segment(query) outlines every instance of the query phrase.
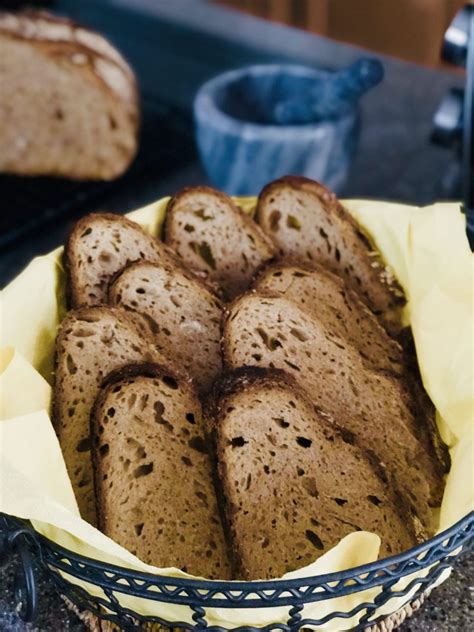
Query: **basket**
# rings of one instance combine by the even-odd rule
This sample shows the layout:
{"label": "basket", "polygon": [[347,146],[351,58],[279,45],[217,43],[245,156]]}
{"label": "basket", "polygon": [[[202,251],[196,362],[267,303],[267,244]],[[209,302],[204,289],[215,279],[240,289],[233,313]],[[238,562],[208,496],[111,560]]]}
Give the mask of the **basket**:
{"label": "basket", "polygon": [[[80,612],[86,611],[119,625],[125,630],[142,630],[144,624],[153,623],[172,628],[224,632],[226,628],[210,625],[206,618],[207,608],[274,608],[283,606],[289,609],[286,622],[278,620],[264,627],[249,626],[233,628],[234,632],[273,631],[292,632],[307,626],[318,627],[336,619],[342,621],[360,614],[359,623],[353,630],[392,630],[421,605],[425,597],[447,569],[451,567],[458,556],[472,546],[474,531],[474,511],[455,524],[429,540],[401,554],[342,572],[290,580],[246,582],[212,581],[170,577],[137,572],[84,557],[67,550],[34,531],[28,524],[5,515],[0,515],[0,557],[16,553],[22,562],[15,582],[18,610],[25,621],[34,620],[37,603],[37,595],[32,554],[37,558],[55,584],[59,592]],[[117,594],[124,594],[150,600],[179,605],[189,608],[193,623],[144,616],[120,605]],[[380,591],[372,601],[363,601],[350,611],[334,611],[319,619],[304,618],[304,605],[362,591],[379,586]],[[87,592],[64,578],[62,573],[102,588],[104,598],[93,597]],[[392,599],[405,597],[406,601],[395,615],[377,615],[377,611]],[[418,571],[426,571],[418,574],[399,591],[396,585],[400,580]]]}

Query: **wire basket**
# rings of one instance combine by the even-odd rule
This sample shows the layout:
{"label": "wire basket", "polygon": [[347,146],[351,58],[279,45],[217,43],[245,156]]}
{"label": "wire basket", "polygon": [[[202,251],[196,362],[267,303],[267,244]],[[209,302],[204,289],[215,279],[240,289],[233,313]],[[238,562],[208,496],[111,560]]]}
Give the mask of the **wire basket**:
{"label": "wire basket", "polygon": [[[311,625],[317,628],[335,619],[346,620],[360,614],[359,623],[353,630],[375,629],[388,615],[377,615],[377,611],[391,599],[407,597],[404,605],[419,604],[444,571],[452,566],[457,557],[472,546],[474,531],[474,512],[471,512],[456,524],[429,540],[401,554],[342,572],[297,579],[249,582],[235,581],[211,581],[163,576],[134,571],[102,562],[73,553],[36,532],[30,525],[5,515],[0,515],[0,555],[18,554],[21,562],[15,584],[19,613],[25,621],[34,620],[37,603],[37,591],[33,566],[33,555],[37,557],[59,590],[79,611],[87,611],[101,618],[112,622],[127,630],[141,630],[144,624],[155,623],[166,627],[223,632],[226,628],[210,624],[206,617],[208,608],[288,608],[288,618],[284,622],[280,618],[262,628],[249,626],[233,628],[234,632],[273,631],[292,632]],[[143,615],[123,607],[119,601],[119,595],[127,595],[148,600],[188,607],[193,623]],[[319,619],[305,618],[303,608],[308,604],[364,591],[378,586],[380,590],[372,602],[364,601],[349,611],[334,611]],[[101,588],[104,597],[93,597],[84,589],[67,580],[61,573]],[[399,591],[396,586],[400,579],[426,569],[424,576],[416,576]]]}

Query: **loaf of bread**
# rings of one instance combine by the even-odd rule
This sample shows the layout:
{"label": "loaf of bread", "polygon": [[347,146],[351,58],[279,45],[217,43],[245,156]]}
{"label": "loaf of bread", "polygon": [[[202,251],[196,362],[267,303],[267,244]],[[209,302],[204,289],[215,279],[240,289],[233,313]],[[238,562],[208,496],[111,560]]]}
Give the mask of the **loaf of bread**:
{"label": "loaf of bread", "polygon": [[389,473],[405,496],[406,503],[420,518],[427,529],[431,528],[431,507],[440,505],[443,487],[443,468],[420,431],[410,393],[403,381],[383,370],[378,370],[366,365],[356,347],[347,340],[330,333],[322,320],[303,310],[294,302],[280,296],[253,292],[243,296],[232,304],[226,317],[223,334],[224,359],[228,367],[257,366],[282,369],[290,373],[310,395],[313,402],[319,409],[330,414],[337,424],[353,434],[360,443],[373,451],[387,467]]}
{"label": "loaf of bread", "polygon": [[382,539],[381,552],[383,556],[399,553],[417,542],[413,523],[386,479],[383,470],[373,455],[356,445],[318,412],[283,371],[255,369],[245,369],[223,381],[217,389],[216,433],[219,470],[235,558],[242,578],[251,580],[275,578],[313,562],[351,532],[365,530],[377,533]]}
{"label": "loaf of bread", "polygon": [[99,529],[147,563],[161,567],[177,567],[192,574],[214,579],[231,579],[231,569],[214,486],[212,460],[206,440],[200,405],[189,381],[174,374],[167,368],[155,364],[143,365],[138,364],[123,368],[108,377],[95,405],[91,423],[94,440],[92,449],[99,522]]}
{"label": "loaf of bread", "polygon": [[145,262],[138,262],[129,265],[116,277],[109,289],[109,304],[144,313],[151,321],[154,340],[158,348],[168,357],[172,357],[175,363],[185,368],[201,393],[207,392],[222,369],[221,351],[220,347],[222,308],[221,302],[199,279],[175,266]]}
{"label": "loaf of bread", "polygon": [[259,197],[256,214],[256,220],[274,242],[280,255],[289,256],[302,263],[320,263],[330,271],[337,273],[362,296],[372,310],[383,319],[385,325],[395,333],[399,328],[399,309],[404,303],[403,292],[388,268],[384,264],[367,237],[352,217],[341,205],[334,194],[318,183],[303,177],[287,176],[268,184],[262,191]]}
{"label": "loaf of bread", "polygon": [[137,150],[139,119],[139,109],[136,83],[132,70],[115,48],[103,37],[68,20],[39,11],[26,11],[21,13],[0,12],[0,84],[2,88],[0,115],[0,171],[17,174],[58,176],[76,179],[112,179],[123,173],[131,162]]}
{"label": "loaf of bread", "polygon": [[167,244],[172,247],[190,269],[202,271],[222,288],[227,298],[231,299],[246,290],[258,267],[273,257],[275,250],[273,245],[256,223],[234,204],[232,200],[221,192],[205,186],[183,189],[169,201],[164,228],[164,238]]}
{"label": "loaf of bread", "polygon": [[96,524],[96,512],[90,451],[90,413],[105,376],[111,371],[133,362],[153,361],[161,363],[167,362],[151,341],[144,337],[132,315],[116,308],[92,307],[70,311],[61,323],[56,345],[54,399],[54,424],[82,517],[92,524]]}
{"label": "loaf of bread", "polygon": [[107,294],[109,283],[113,276],[129,263],[139,260],[178,264],[173,254],[162,242],[145,232],[139,225],[120,215],[104,213],[94,213],[84,217],[75,224],[69,236],[65,249],[64,257],[67,276],[67,294],[69,306],[73,308],[96,305],[107,302]]}

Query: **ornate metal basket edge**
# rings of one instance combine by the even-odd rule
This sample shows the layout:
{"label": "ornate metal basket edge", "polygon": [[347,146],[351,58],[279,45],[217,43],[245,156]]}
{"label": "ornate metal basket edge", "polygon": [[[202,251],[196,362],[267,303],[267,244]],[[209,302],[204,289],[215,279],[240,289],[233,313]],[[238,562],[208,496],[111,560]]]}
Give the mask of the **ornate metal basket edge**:
{"label": "ornate metal basket edge", "polygon": [[[58,589],[79,611],[86,611],[117,624],[127,630],[141,630],[144,623],[156,623],[163,626],[190,629],[206,629],[212,632],[221,632],[226,628],[208,624],[206,617],[206,608],[268,608],[284,606],[288,608],[288,619],[257,628],[250,626],[235,628],[233,632],[282,630],[288,632],[310,625],[317,627],[335,619],[345,620],[361,614],[356,630],[362,630],[383,620],[386,615],[377,616],[377,609],[395,597],[407,597],[407,602],[417,599],[430,588],[461,552],[472,546],[474,531],[474,512],[470,512],[458,522],[433,538],[401,554],[341,572],[296,579],[248,582],[238,581],[219,581],[169,577],[134,571],[82,556],[64,548],[36,532],[29,524],[5,515],[0,515],[0,555],[15,553],[21,558],[20,573],[16,581],[17,597],[22,618],[26,620],[34,620],[38,600],[32,552],[46,570]],[[117,594],[128,595],[154,601],[188,607],[194,624],[184,621],[171,621],[158,617],[144,616],[126,608],[120,604]],[[372,602],[361,602],[349,612],[334,611],[319,619],[304,618],[304,605],[374,588],[380,586],[380,591]],[[62,573],[101,588],[104,597],[93,597],[85,590],[67,580]],[[424,569],[429,569],[425,576],[416,576],[399,591],[396,586],[400,579]]]}

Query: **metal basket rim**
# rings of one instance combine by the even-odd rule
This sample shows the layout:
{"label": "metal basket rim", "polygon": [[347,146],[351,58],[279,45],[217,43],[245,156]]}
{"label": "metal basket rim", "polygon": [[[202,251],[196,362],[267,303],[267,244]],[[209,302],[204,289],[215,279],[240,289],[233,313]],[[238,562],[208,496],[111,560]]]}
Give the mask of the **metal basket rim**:
{"label": "metal basket rim", "polygon": [[64,554],[64,557],[73,559],[80,564],[109,573],[118,573],[125,577],[141,581],[158,581],[165,584],[202,590],[209,590],[214,591],[218,588],[224,591],[247,591],[252,592],[264,590],[270,591],[281,589],[283,584],[286,589],[325,584],[337,582],[381,570],[415,558],[419,555],[455,535],[474,522],[474,509],[454,524],[435,536],[399,554],[383,558],[367,564],[357,566],[341,571],[318,575],[287,579],[257,580],[244,581],[240,580],[224,580],[198,579],[183,577],[175,577],[131,569],[114,564],[100,561],[74,552],[46,537],[31,527],[37,541],[52,549]]}

